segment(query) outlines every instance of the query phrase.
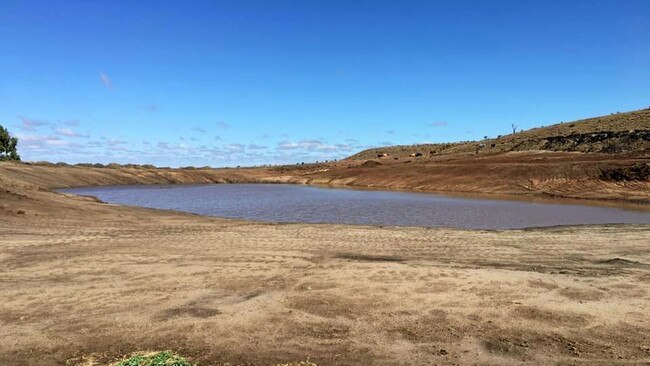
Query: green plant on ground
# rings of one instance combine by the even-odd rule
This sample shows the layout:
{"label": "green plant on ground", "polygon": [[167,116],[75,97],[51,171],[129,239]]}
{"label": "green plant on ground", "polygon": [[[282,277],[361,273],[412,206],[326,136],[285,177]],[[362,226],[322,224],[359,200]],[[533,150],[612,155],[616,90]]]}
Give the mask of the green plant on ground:
{"label": "green plant on ground", "polygon": [[[108,364],[97,361],[94,355],[82,357],[82,362],[73,364],[77,366],[161,366],[199,366],[198,364],[189,362],[182,357],[170,351],[162,351],[160,352],[142,352],[132,353],[129,357],[117,362],[113,362]],[[306,361],[293,362],[274,365],[277,366],[316,366],[318,365],[308,360]],[[230,365],[228,362],[226,365]]]}
{"label": "green plant on ground", "polygon": [[164,351],[162,352],[134,355],[116,364],[116,366],[198,366],[187,361],[183,358],[169,351]]}

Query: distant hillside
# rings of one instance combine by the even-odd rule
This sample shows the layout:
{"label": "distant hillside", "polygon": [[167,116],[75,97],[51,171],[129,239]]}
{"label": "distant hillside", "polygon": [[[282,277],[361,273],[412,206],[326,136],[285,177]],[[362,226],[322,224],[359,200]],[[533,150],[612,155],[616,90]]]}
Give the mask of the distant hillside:
{"label": "distant hillside", "polygon": [[636,155],[646,155],[650,150],[650,108],[637,111],[622,113],[570,122],[561,123],[549,126],[536,128],[485,140],[453,143],[406,145],[392,146],[368,149],[351,156],[347,159],[374,159],[380,157],[386,159],[401,159],[417,154],[420,159],[433,158],[457,154],[481,154],[514,151],[524,151],[539,150],[573,152],[604,153],[632,153]]}

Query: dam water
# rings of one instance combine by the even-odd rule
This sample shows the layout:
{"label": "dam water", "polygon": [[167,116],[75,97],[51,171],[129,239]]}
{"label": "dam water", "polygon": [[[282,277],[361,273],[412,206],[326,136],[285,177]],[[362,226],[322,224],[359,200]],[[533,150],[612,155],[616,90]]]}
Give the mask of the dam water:
{"label": "dam water", "polygon": [[205,215],[268,222],[325,223],[395,226],[443,227],[477,229],[506,229],[565,225],[627,223],[650,224],[650,213],[614,207],[560,203],[459,197],[425,193],[360,190],[281,184],[212,184],[202,185],[115,186],[63,189],[58,191],[69,193],[95,196],[105,202],[126,205],[182,211]]}

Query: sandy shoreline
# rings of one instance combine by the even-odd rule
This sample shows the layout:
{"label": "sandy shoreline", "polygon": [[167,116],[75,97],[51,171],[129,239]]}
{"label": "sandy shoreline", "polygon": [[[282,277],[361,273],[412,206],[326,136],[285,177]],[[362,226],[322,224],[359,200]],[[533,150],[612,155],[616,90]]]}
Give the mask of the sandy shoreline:
{"label": "sandy shoreline", "polygon": [[67,196],[40,189],[25,181],[3,176],[0,202],[0,364],[24,365],[75,364],[91,354],[99,361],[109,361],[134,351],[171,349],[204,365],[266,365],[310,359],[320,365],[545,364],[642,364],[650,362],[650,225],[610,225],[495,231],[298,224],[265,224],[146,209],[100,204],[88,198]]}

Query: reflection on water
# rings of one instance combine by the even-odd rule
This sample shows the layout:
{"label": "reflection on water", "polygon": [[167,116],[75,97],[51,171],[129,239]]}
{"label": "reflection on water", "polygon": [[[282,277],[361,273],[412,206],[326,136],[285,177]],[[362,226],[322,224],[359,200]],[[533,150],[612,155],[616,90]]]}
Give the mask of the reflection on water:
{"label": "reflection on water", "polygon": [[60,190],[65,192],[95,196],[106,202],[163,209],[169,209],[230,218],[276,222],[335,223],[373,225],[470,228],[475,229],[499,229],[562,225],[618,223],[650,223],[650,213],[626,210],[618,208],[567,204],[536,203],[506,200],[462,198],[433,194],[324,188],[310,186],[267,184],[218,184],[210,185],[122,186],[83,188]]}

